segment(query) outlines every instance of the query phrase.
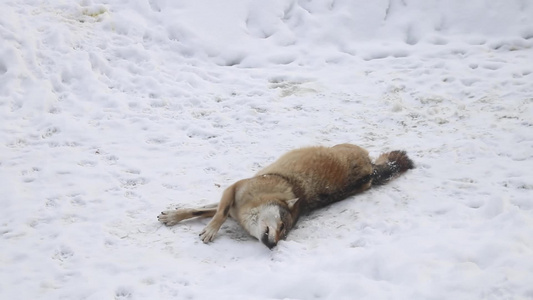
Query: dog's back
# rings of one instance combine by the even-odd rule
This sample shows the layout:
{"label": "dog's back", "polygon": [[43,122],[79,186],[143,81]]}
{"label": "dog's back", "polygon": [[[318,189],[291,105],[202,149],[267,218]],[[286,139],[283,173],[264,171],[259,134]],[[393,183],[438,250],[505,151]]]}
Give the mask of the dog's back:
{"label": "dog's back", "polygon": [[293,184],[295,192],[300,199],[300,210],[312,210],[341,200],[370,188],[372,184],[383,184],[391,178],[413,167],[412,163],[405,153],[401,151],[396,151],[384,154],[373,164],[366,150],[358,146],[350,144],[342,144],[332,147],[311,147],[294,150],[280,157],[277,161],[260,171],[257,175],[263,175],[268,174],[282,176]]}

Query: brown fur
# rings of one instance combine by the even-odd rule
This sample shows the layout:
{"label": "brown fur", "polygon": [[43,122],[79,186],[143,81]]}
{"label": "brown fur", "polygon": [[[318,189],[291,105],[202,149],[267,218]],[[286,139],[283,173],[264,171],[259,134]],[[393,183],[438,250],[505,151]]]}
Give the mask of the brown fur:
{"label": "brown fur", "polygon": [[[358,146],[350,144],[342,144],[332,147],[313,147],[297,149],[289,152],[251,178],[240,180],[226,189],[219,204],[197,209],[182,209],[162,212],[158,219],[167,226],[173,225],[182,220],[194,217],[213,217],[200,236],[204,242],[211,242],[228,215],[236,220],[249,232],[270,248],[276,245],[279,240],[283,238],[294,225],[302,212],[312,210],[341,200],[370,188],[374,184],[383,184],[402,173],[414,167],[412,162],[404,151],[395,151],[381,155],[373,164],[366,150]],[[275,220],[263,219],[261,213],[266,210],[280,211]]]}
{"label": "brown fur", "polygon": [[284,155],[275,162],[258,173],[258,175],[265,174],[279,174],[288,178],[295,184],[299,185],[302,189],[300,207],[304,210],[312,210],[332,203],[367,189],[372,185],[369,177],[373,171],[373,166],[366,150],[358,146],[349,144],[341,144],[330,148],[326,147],[313,147],[294,150]]}

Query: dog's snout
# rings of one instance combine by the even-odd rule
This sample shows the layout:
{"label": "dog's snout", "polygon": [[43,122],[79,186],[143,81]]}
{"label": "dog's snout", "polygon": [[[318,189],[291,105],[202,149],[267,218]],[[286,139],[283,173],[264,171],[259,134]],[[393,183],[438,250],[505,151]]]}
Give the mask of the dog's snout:
{"label": "dog's snout", "polygon": [[277,242],[273,241],[270,240],[268,234],[264,234],[261,239],[261,242],[265,245],[270,249],[274,248],[277,244]]}
{"label": "dog's snout", "polygon": [[270,249],[271,249],[277,245],[277,239],[274,238],[273,240],[271,237],[271,231],[269,227],[266,227],[265,231],[261,238],[261,242],[265,245]]}

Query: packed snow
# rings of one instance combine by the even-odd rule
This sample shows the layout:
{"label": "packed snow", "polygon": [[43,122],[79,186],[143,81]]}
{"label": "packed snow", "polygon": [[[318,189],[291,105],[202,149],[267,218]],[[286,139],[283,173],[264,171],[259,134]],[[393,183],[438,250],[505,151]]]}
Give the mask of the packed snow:
{"label": "packed snow", "polygon": [[[67,1],[5,0],[0,5],[0,299],[517,299],[533,299],[533,0],[383,0],[375,1],[353,0],[182,0],[83,0]],[[198,235],[209,220],[191,220],[165,228],[156,218],[160,211],[180,207],[193,207],[217,202],[224,188],[240,179],[249,177],[288,150],[308,145],[331,145],[348,142],[363,146],[375,157],[388,150],[405,149],[418,167],[390,183],[302,217],[287,239],[271,251],[242,230],[234,221],[227,221],[212,244],[203,244]]]}

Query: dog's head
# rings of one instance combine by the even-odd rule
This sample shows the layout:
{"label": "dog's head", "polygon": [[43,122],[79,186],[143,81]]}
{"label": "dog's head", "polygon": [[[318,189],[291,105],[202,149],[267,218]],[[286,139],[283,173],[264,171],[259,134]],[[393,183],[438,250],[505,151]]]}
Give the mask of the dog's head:
{"label": "dog's head", "polygon": [[287,206],[276,203],[262,205],[258,210],[258,214],[257,223],[258,229],[256,233],[257,238],[270,249],[276,246],[279,241],[285,238],[294,224],[293,218],[291,214],[291,210],[299,199],[293,199],[286,201]]}

